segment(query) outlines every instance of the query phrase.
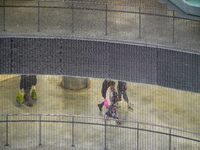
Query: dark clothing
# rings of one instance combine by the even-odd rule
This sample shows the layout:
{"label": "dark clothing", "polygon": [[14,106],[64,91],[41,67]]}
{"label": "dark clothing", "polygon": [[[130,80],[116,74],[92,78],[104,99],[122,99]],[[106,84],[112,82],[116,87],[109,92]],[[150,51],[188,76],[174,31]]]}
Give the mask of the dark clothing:
{"label": "dark clothing", "polygon": [[27,104],[27,106],[31,107],[33,106],[32,99],[30,95],[30,91],[33,85],[34,87],[37,83],[37,79],[35,75],[21,75],[20,85],[20,89],[21,89],[23,88],[25,93],[24,97]]}
{"label": "dark clothing", "polygon": [[109,82],[106,80],[105,79],[102,85],[102,92],[101,90],[102,94],[102,96],[105,100],[106,96],[106,92],[109,86],[110,86],[110,82]]}
{"label": "dark clothing", "polygon": [[117,91],[114,89],[113,91],[113,95],[112,102],[113,104],[117,103],[118,99]]}
{"label": "dark clothing", "polygon": [[99,105],[100,107],[101,109],[104,105],[104,101]]}
{"label": "dark clothing", "polygon": [[123,90],[123,97],[126,102],[130,101],[129,100],[127,95],[126,88],[125,87],[127,83],[125,82],[118,81],[118,87],[117,85],[118,92],[118,96],[121,101],[121,96]]}
{"label": "dark clothing", "polygon": [[[110,85],[110,82],[109,82],[105,79],[102,85],[102,91],[101,89],[102,96],[105,100],[106,97],[106,92]],[[102,108],[104,105],[104,100],[100,105],[99,103],[99,107]]]}
{"label": "dark clothing", "polygon": [[[128,102],[129,101],[126,90],[123,92],[123,97],[126,102]],[[121,101],[121,94],[122,94],[119,90],[118,95],[118,96]]]}
{"label": "dark clothing", "polygon": [[24,88],[25,89],[32,87],[32,86],[37,84],[37,79],[35,75],[21,75],[20,85],[20,89]]}
{"label": "dark clothing", "polygon": [[121,92],[123,91],[124,93],[126,91],[125,86],[127,83],[125,82],[118,81],[118,85],[117,88],[118,92],[122,93]]}

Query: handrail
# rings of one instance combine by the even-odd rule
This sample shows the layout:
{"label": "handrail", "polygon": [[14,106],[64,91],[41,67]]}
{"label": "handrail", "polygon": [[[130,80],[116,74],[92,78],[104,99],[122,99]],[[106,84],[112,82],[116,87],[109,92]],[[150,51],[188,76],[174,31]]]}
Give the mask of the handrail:
{"label": "handrail", "polygon": [[[154,15],[164,17],[174,18],[188,20],[192,20],[194,19],[191,19],[180,17],[175,16],[163,15],[152,13],[144,13],[137,11],[139,12],[129,11],[114,10],[108,9],[107,10],[105,9],[89,8],[73,7],[73,9],[81,9],[88,10],[105,11],[118,12],[129,13],[133,13],[147,15]],[[99,2],[92,2],[76,1],[63,1],[69,3],[74,3],[91,4],[104,5],[108,5],[125,6],[132,7],[145,8],[158,10],[169,11],[173,11],[175,10],[170,10],[166,9],[153,7],[143,6],[136,5],[124,4],[105,3]],[[19,7],[32,8],[55,8],[68,9],[72,9],[72,7],[68,7],[54,6],[29,6],[21,5],[23,6],[13,5],[15,6],[11,5],[0,5],[0,7],[17,7],[21,8]],[[200,22],[200,21],[196,20],[194,21],[196,21]],[[39,1],[42,2],[46,2],[44,1]]]}
{"label": "handrail", "polygon": [[[0,114],[0,116],[53,116],[66,117],[70,117],[85,118],[89,118],[101,120],[105,120],[105,118],[99,117],[89,116],[73,115],[56,114]],[[148,123],[133,121],[128,120],[124,120],[120,119],[120,121],[125,122],[133,123],[138,124],[136,123],[140,124],[152,126],[164,128],[169,129],[175,130],[187,133],[198,135],[200,136],[200,133],[197,133],[193,132],[180,129],[176,128],[169,127],[161,125],[159,125]],[[113,119],[109,118],[109,120],[111,120],[116,121]]]}
{"label": "handrail", "polygon": [[[105,28],[105,35],[108,35],[107,26],[108,26],[107,23],[108,22],[107,17],[107,13],[110,12],[117,12],[133,14],[139,14],[139,38],[141,38],[141,30],[142,32],[141,23],[141,15],[156,16],[161,17],[170,18],[174,19],[172,21],[172,43],[175,43],[175,19],[180,19],[193,21],[200,22],[199,20],[192,19],[181,17],[176,16],[175,14],[175,10],[169,10],[160,8],[144,6],[133,5],[125,4],[104,3],[102,2],[91,2],[79,1],[75,1],[69,0],[71,1],[63,0],[59,2],[61,2],[72,3],[72,6],[44,6],[39,3],[45,2],[46,1],[37,1],[38,3],[37,5],[26,5],[28,6],[22,5],[7,5],[4,0],[2,4],[0,4],[0,8],[3,8],[3,31],[6,31],[6,12],[5,8],[13,7],[14,8],[33,8],[38,9],[38,30],[36,31],[40,32],[40,9],[45,8],[49,8],[49,9],[53,8],[64,9],[71,9],[72,11],[72,20],[71,29],[73,34],[74,32],[74,10],[86,10],[97,11],[101,11],[106,13]],[[132,10],[128,11],[126,10],[122,10],[109,8],[107,7],[108,5],[125,6],[133,7],[137,7],[140,9],[136,11]],[[154,13],[144,11],[146,12],[141,12],[141,8],[155,9],[163,11],[172,12],[173,12],[173,15],[171,15],[163,14],[162,12],[156,13],[157,11]],[[105,5],[106,7],[104,8],[96,7],[87,7],[75,6],[73,5],[74,3],[91,4],[101,5]],[[198,50],[194,50],[192,49],[188,51],[193,51],[198,53]],[[159,45],[161,44],[157,44],[155,45]],[[135,41],[130,41],[133,42]]]}
{"label": "handrail", "polygon": [[[8,135],[9,128],[8,124],[12,122],[38,122],[39,124],[39,146],[43,145],[42,144],[42,126],[41,124],[45,122],[56,123],[71,123],[72,125],[72,134],[71,140],[72,138],[72,145],[70,146],[74,147],[75,146],[74,137],[74,124],[85,124],[90,125],[105,126],[104,131],[105,137],[104,145],[104,149],[107,150],[106,138],[107,132],[107,127],[121,128],[128,129],[132,129],[137,131],[136,135],[137,137],[137,150],[139,150],[139,131],[143,131],[148,132],[160,134],[169,136],[169,150],[171,150],[171,138],[174,137],[190,140],[196,142],[200,142],[200,140],[196,138],[196,139],[176,134],[172,133],[172,130],[182,131],[183,132],[192,134],[196,135],[200,135],[200,134],[175,128],[168,127],[160,125],[146,123],[133,121],[121,120],[119,121],[134,123],[138,126],[135,127],[129,126],[107,124],[108,119],[100,118],[101,117],[87,116],[73,115],[55,114],[0,114],[0,116],[5,116],[6,118],[6,120],[0,120],[0,123],[6,123],[6,131],[5,129],[6,135],[6,142],[5,146],[10,146],[9,143],[9,133]],[[37,120],[11,120],[10,121],[9,116],[39,116],[39,119]],[[69,117],[73,119],[71,121],[51,120],[42,120],[42,116],[50,116],[65,117]],[[83,118],[100,119],[105,121],[105,123],[86,122],[80,121],[74,121],[75,116],[76,117],[79,118]],[[141,128],[139,126],[140,124],[145,125],[164,128],[169,129],[169,133],[161,131],[154,130]],[[108,120],[113,120],[114,122],[114,119],[110,119]]]}
{"label": "handrail", "polygon": [[61,1],[50,1],[46,0],[46,1],[41,0],[37,0],[37,1],[42,2],[59,2],[74,3],[88,4],[92,4],[105,5],[110,5],[123,6],[136,7],[147,8],[161,10],[163,10],[170,11],[167,9],[155,7],[143,6],[138,5],[126,4],[119,4],[113,3],[109,2],[111,3],[107,2],[108,3],[102,2],[95,2],[87,1],[89,2],[85,1],[70,1],[72,0],[68,1],[67,0]]}

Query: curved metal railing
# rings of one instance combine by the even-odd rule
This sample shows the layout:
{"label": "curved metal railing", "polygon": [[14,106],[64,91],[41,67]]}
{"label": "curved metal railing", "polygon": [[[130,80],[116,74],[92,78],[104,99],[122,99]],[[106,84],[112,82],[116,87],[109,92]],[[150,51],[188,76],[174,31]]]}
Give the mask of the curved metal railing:
{"label": "curved metal railing", "polygon": [[[4,116],[7,118],[4,120],[0,120],[0,123],[6,123],[6,130],[5,128],[6,134],[6,140],[5,146],[9,146],[9,135],[8,137],[9,128],[8,124],[16,122],[38,122],[39,124],[39,145],[42,145],[42,128],[41,124],[44,123],[70,123],[72,124],[72,128],[71,133],[72,131],[72,138],[71,136],[72,141],[72,145],[70,146],[74,147],[75,146],[74,137],[74,124],[84,124],[91,125],[104,126],[104,139],[105,137],[104,145],[104,149],[107,149],[106,138],[106,133],[107,127],[123,128],[127,129],[136,130],[137,144],[137,149],[139,149],[139,132],[142,131],[148,132],[165,135],[169,136],[169,150],[171,150],[172,137],[175,137],[189,140],[197,142],[200,142],[199,138],[200,134],[200,133],[196,133],[179,129],[165,126],[147,123],[133,121],[121,120],[123,123],[123,125],[118,125],[110,124],[108,123],[108,119],[106,119],[98,117],[89,116],[71,115],[70,115],[50,114],[0,114],[0,116]],[[34,120],[23,120],[25,119],[19,120],[13,120],[9,118],[11,116],[38,116],[38,119]],[[44,120],[41,118],[45,116],[48,116],[65,117],[71,118],[71,121],[52,120]],[[141,125],[145,125],[149,127],[160,127],[160,128],[168,130],[170,132],[165,132],[154,130],[143,128],[139,126]],[[89,118],[95,120],[102,120],[102,123],[97,122],[79,121],[74,121],[74,118]],[[193,138],[185,136],[178,134],[172,133],[172,131],[179,131],[185,133],[187,133],[198,136],[195,138]],[[137,126],[135,127],[131,126],[127,126],[124,124],[129,123],[136,124]],[[114,121],[114,119],[109,119],[110,121]]]}
{"label": "curved metal railing", "polygon": [[[16,5],[6,4],[6,0],[3,0],[2,4],[0,4],[0,8],[2,8],[3,9],[2,18],[3,31],[6,31],[6,27],[8,23],[6,17],[6,9],[15,8],[32,8],[37,9],[37,24],[37,30],[39,33],[42,29],[41,28],[42,24],[41,19],[42,21],[41,15],[42,17],[41,9],[61,9],[72,10],[70,17],[71,25],[67,27],[71,30],[72,36],[75,31],[75,25],[77,24],[75,20],[75,10],[95,11],[96,12],[105,12],[105,16],[103,31],[105,35],[109,35],[109,29],[108,31],[109,22],[108,13],[117,13],[130,14],[134,14],[138,15],[138,29],[136,33],[139,39],[144,37],[142,33],[144,29],[143,28],[142,16],[156,16],[161,18],[172,19],[168,21],[171,23],[170,29],[170,37],[167,39],[169,40],[173,43],[175,43],[178,38],[178,37],[182,37],[180,35],[176,35],[176,25],[176,21],[180,19],[181,20],[186,20],[195,21],[199,25],[200,21],[176,16],[176,11],[172,10],[168,10],[161,8],[142,6],[135,5],[119,4],[110,3],[96,2],[73,1],[63,1],[65,2],[72,5],[66,6],[48,6],[42,5],[43,1],[38,0],[37,4],[31,5]],[[116,6],[123,7],[138,8],[135,10],[127,10],[121,9],[109,8],[109,6]],[[76,6],[73,4],[90,4],[95,5],[102,6],[104,7],[88,7]],[[197,40],[198,39],[198,35],[194,35],[190,34]],[[186,36],[184,41],[188,41],[190,37],[189,36],[186,40]],[[197,48],[193,49],[191,47],[188,49],[194,50]],[[198,33],[198,27],[197,30],[194,28],[192,29],[197,31]],[[177,47],[183,49],[186,47]],[[156,12],[153,12],[148,10],[152,10]],[[97,37],[101,39],[103,38],[101,37]],[[163,44],[165,45],[169,45],[169,43],[167,44]],[[146,41],[146,42],[151,43],[153,42],[150,42]],[[193,36],[197,36],[197,38],[196,38]],[[130,41],[133,42],[133,40]],[[155,43],[158,44],[160,43]]]}

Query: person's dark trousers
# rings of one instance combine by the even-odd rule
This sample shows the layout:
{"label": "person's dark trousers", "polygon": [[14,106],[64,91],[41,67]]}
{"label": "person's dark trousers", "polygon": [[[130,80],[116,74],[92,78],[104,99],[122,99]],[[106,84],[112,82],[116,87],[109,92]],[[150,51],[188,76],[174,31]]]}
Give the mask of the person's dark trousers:
{"label": "person's dark trousers", "polygon": [[104,101],[100,104],[98,104],[99,109],[102,113],[102,108],[104,105]]}
{"label": "person's dark trousers", "polygon": [[104,100],[99,106],[102,108],[104,105]]}
{"label": "person's dark trousers", "polygon": [[[103,105],[104,107],[104,101],[100,104],[98,104],[98,106],[100,110],[101,112],[102,110]],[[110,117],[112,117],[112,114],[110,113],[107,115]]]}
{"label": "person's dark trousers", "polygon": [[27,106],[32,107],[33,106],[32,99],[30,95],[30,93],[31,87],[26,87],[28,88],[24,88],[25,95],[24,96],[25,100],[27,104]]}

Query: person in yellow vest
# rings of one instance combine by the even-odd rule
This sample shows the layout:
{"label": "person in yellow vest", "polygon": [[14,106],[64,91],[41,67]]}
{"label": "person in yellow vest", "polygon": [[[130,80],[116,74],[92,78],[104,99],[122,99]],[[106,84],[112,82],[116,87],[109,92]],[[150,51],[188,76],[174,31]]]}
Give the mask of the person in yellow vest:
{"label": "person in yellow vest", "polygon": [[24,97],[24,101],[26,102],[27,106],[32,107],[33,105],[33,99],[36,100],[36,98],[34,94],[30,94],[30,92],[33,85],[34,87],[37,83],[37,80],[36,75],[21,75],[20,86],[21,91],[23,88],[24,90],[24,94],[25,92]]}

